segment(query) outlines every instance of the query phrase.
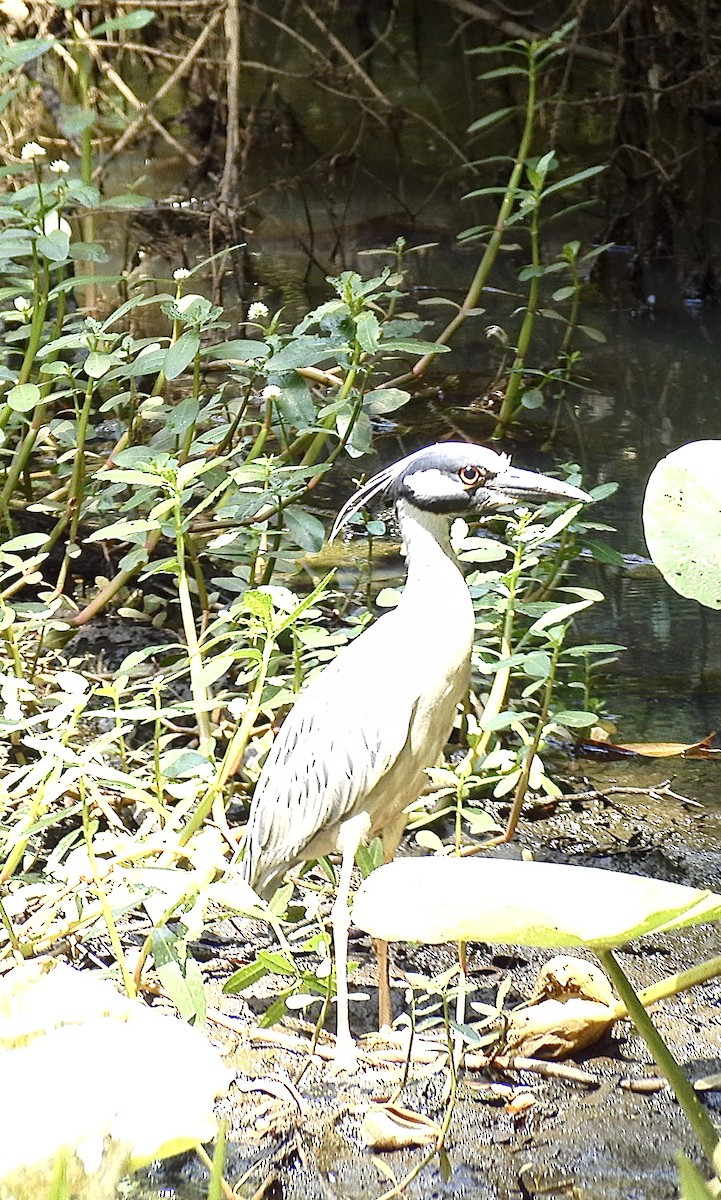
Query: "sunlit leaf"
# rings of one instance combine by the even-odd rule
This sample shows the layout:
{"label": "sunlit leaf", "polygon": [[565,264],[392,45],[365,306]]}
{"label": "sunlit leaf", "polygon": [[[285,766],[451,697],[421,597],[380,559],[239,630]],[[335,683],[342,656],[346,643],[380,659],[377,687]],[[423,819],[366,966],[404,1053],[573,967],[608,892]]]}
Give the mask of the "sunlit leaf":
{"label": "sunlit leaf", "polygon": [[378,869],[363,883],[353,906],[353,922],[375,937],[386,940],[404,940],[431,943],[469,941],[553,947],[578,946],[605,948],[622,945],[641,935],[721,919],[721,895],[659,880],[584,867],[514,860],[427,857],[398,859]]}
{"label": "sunlit leaf", "polygon": [[7,403],[12,410],[18,412],[28,412],[35,408],[40,399],[41,395],[40,388],[34,384],[28,383],[24,384],[16,385],[9,390],[6,397]]}
{"label": "sunlit leaf", "polygon": [[721,441],[708,440],[688,444],[666,456],[654,469],[647,485],[643,508],[644,532],[651,557],[671,587],[682,595],[695,599],[709,608],[721,608],[721,446]]}

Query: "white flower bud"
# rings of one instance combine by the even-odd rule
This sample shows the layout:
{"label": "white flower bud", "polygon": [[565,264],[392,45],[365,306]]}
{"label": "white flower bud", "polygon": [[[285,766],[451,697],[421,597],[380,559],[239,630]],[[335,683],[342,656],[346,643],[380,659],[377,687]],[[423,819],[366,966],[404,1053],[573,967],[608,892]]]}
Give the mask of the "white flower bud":
{"label": "white flower bud", "polygon": [[46,156],[46,150],[36,142],[27,142],[22,148],[20,156],[23,162],[28,162]]}

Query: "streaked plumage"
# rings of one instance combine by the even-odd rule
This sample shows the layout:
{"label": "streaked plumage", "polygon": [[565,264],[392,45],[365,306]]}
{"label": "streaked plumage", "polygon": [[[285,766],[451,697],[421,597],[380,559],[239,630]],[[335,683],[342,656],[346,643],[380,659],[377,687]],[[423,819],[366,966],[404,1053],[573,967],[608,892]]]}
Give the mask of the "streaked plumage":
{"label": "streaked plumage", "polygon": [[[450,546],[449,531],[453,516],[473,516],[524,500],[586,501],[591,498],[577,489],[533,473],[514,470],[505,455],[464,443],[445,443],[422,450],[379,472],[346,503],[333,526],[332,538],[356,511],[383,493],[395,501],[408,565],[406,586],[398,606],[363,633],[308,685],[283,723],[255,788],[247,830],[243,874],[260,895],[270,897],[292,865],[340,850],[344,856],[342,880],[347,882],[359,842],[381,835],[386,859],[393,857],[405,825],[404,810],[420,795],[426,779],[424,768],[436,764],[451,730],[456,709],[468,688],[475,618],[469,592]],[[353,1044],[348,1031],[345,992],[340,976],[346,950],[337,943],[344,924],[348,928],[347,888],[340,887],[334,911],[338,981],[338,1055],[343,1061],[352,1059]]]}

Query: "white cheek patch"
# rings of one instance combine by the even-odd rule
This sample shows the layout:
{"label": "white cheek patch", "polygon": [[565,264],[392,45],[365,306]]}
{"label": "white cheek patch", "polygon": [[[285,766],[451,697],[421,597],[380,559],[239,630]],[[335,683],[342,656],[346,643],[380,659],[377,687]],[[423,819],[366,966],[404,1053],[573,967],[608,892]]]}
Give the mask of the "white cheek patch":
{"label": "white cheek patch", "polygon": [[408,490],[420,503],[438,501],[445,499],[456,500],[462,497],[466,491],[459,482],[447,474],[437,469],[423,470],[406,475],[404,482]]}

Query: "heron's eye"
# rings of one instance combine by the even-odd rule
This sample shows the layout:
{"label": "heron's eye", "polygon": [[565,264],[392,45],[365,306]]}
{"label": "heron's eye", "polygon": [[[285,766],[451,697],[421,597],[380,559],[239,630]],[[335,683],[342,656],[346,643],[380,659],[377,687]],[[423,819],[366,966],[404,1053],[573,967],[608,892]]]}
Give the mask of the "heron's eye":
{"label": "heron's eye", "polygon": [[458,473],[459,478],[463,485],[470,488],[478,485],[484,477],[482,470],[477,466],[469,464],[460,468]]}

